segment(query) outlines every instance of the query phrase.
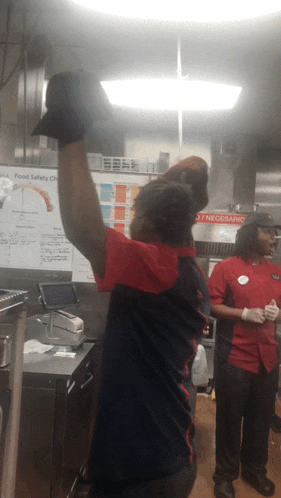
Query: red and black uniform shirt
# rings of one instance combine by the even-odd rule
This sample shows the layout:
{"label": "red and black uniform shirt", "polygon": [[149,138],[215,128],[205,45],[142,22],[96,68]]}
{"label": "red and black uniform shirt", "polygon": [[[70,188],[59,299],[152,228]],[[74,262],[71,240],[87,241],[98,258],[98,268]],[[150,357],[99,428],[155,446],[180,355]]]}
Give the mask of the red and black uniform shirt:
{"label": "red and black uniform shirt", "polygon": [[[232,257],[216,265],[208,282],[208,288],[212,305],[224,304],[233,308],[243,309],[259,308],[263,309],[274,299],[279,308],[281,304],[281,267],[263,258],[260,264],[255,265],[250,261],[245,261],[239,257]],[[240,368],[254,373],[258,372],[261,360],[269,373],[278,363],[277,348],[279,343],[275,340],[276,326],[274,322],[267,320],[262,324],[239,321],[235,322],[220,319],[217,323],[216,354],[216,361],[223,362],[228,362]]]}
{"label": "red and black uniform shirt", "polygon": [[200,337],[209,315],[209,299],[204,277],[194,258],[195,250],[191,248],[173,248],[157,243],[147,244],[131,240],[111,229],[107,231],[107,254],[105,274],[103,279],[96,277],[100,291],[112,291],[105,334],[101,386],[96,429],[90,457],[90,474],[92,478],[98,475],[114,481],[124,481],[132,478],[141,479],[154,479],[173,474],[194,462],[193,427],[188,400],[189,394],[182,384],[190,375],[190,368],[196,352],[196,338]]}

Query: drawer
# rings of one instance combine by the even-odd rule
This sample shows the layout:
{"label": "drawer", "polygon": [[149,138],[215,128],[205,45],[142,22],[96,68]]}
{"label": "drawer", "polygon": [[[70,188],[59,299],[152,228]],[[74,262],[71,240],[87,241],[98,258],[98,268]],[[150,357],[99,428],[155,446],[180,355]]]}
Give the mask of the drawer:
{"label": "drawer", "polygon": [[84,390],[91,388],[95,380],[95,364],[92,350],[81,363],[78,368],[73,374],[70,379],[67,380],[66,385],[67,392],[67,396],[75,396],[79,391]]}

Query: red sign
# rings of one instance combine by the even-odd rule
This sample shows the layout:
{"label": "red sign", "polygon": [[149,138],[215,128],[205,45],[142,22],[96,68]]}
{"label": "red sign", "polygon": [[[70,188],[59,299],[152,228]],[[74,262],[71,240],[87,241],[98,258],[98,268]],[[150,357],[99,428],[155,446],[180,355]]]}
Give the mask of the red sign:
{"label": "red sign", "polygon": [[238,225],[242,225],[247,216],[245,215],[234,214],[228,213],[203,213],[203,212],[197,214],[197,223],[211,224]]}

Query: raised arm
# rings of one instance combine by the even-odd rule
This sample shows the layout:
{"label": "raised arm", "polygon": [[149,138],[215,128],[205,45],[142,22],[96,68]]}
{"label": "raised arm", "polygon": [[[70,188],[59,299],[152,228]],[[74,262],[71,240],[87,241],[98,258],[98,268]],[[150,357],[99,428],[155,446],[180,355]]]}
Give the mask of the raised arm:
{"label": "raised arm", "polygon": [[84,145],[84,137],[87,132],[97,133],[98,127],[112,119],[111,108],[107,97],[100,83],[92,74],[80,72],[66,72],[55,75],[49,81],[46,94],[46,103],[47,111],[33,131],[32,135],[43,135],[57,139],[59,144],[58,163],[58,185],[61,216],[66,236],[69,240],[90,262],[95,273],[100,276],[104,274],[106,254],[106,228],[103,222],[98,196],[87,163],[87,156]]}
{"label": "raised arm", "polygon": [[66,236],[71,243],[89,260],[95,273],[102,277],[104,273],[106,254],[106,228],[104,224],[97,192],[88,167],[87,156],[83,140],[71,143],[60,148],[58,155],[58,187],[61,217]]}

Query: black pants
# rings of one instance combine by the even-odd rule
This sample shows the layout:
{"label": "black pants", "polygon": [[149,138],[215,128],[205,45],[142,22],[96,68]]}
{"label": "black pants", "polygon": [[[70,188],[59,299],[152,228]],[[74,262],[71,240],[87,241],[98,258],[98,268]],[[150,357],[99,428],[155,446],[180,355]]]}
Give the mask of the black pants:
{"label": "black pants", "polygon": [[88,498],[187,498],[191,492],[195,482],[197,470],[197,466],[195,462],[191,467],[182,469],[183,470],[176,474],[159,479],[140,483],[128,486],[124,486],[123,490],[119,488],[119,494],[101,491],[95,493],[94,488],[91,489]]}
{"label": "black pants", "polygon": [[[278,366],[268,374],[262,363],[257,375],[227,363],[219,365],[215,365],[216,418],[216,469],[213,478],[216,483],[225,480],[235,480],[239,475],[239,461],[246,468],[261,470],[265,468],[268,458],[268,444],[271,419],[274,412],[276,393],[278,382]],[[241,428],[242,418],[243,422],[242,443],[241,442]]]}

